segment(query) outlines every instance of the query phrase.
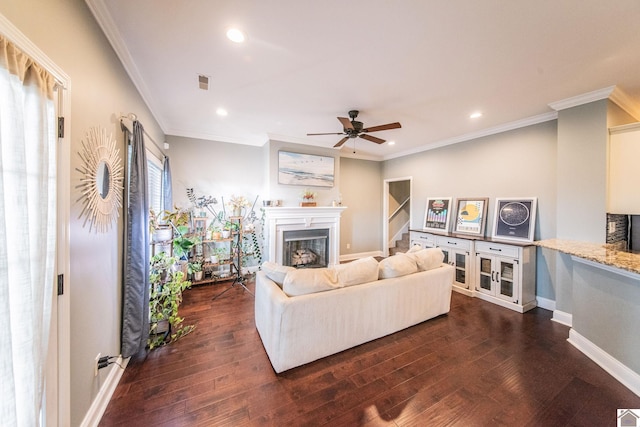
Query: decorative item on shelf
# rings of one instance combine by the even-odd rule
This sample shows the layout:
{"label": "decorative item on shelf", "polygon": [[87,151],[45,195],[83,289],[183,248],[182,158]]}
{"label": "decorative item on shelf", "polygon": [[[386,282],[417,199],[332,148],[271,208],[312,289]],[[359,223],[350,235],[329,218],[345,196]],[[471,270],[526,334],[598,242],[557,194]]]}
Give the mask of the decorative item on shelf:
{"label": "decorative item on shelf", "polygon": [[318,204],[315,201],[316,193],[315,193],[308,189],[305,189],[302,194],[302,200],[300,204],[301,207],[314,207]]}
{"label": "decorative item on shelf", "polygon": [[227,205],[232,212],[232,216],[237,217],[242,217],[243,208],[247,208],[251,206],[247,199],[243,196],[238,196],[232,195]]}
{"label": "decorative item on shelf", "polygon": [[428,197],[427,200],[425,212],[425,218],[423,228],[422,230],[443,233],[447,233],[449,230],[449,226],[451,215],[452,201],[452,197]]}
{"label": "decorative item on shelf", "polygon": [[112,136],[107,134],[105,129],[94,127],[89,130],[82,142],[82,150],[78,153],[82,162],[80,168],[75,169],[83,175],[78,187],[81,194],[79,200],[83,206],[80,217],[85,217],[83,227],[89,222],[89,230],[93,229],[97,232],[106,233],[119,215],[119,211],[122,206],[123,192],[124,171],[119,151],[116,147],[116,141]]}

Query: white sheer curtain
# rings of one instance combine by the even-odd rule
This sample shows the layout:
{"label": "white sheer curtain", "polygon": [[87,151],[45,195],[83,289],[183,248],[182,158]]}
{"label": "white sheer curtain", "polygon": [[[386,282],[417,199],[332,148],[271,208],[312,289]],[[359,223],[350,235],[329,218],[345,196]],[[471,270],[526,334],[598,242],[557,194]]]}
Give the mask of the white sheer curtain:
{"label": "white sheer curtain", "polygon": [[56,235],[56,157],[55,112],[53,100],[54,78],[0,35],[0,322],[2,329],[0,336],[0,424],[10,426],[39,426],[44,384],[44,374],[53,288]]}

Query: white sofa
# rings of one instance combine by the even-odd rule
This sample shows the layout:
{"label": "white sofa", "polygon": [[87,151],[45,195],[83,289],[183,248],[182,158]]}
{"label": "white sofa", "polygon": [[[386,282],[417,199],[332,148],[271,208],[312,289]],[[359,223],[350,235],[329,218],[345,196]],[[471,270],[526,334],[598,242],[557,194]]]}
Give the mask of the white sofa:
{"label": "white sofa", "polygon": [[[449,312],[454,270],[452,266],[443,263],[440,251],[437,266],[422,272],[413,258],[415,268],[405,266],[403,274],[398,278],[394,265],[406,263],[408,255],[394,255],[375,265],[375,275],[382,278],[358,284],[358,280],[368,276],[352,270],[356,265],[343,264],[332,269],[297,270],[293,273],[286,267],[275,274],[263,271],[257,273],[255,295],[255,321],[257,329],[274,370],[278,373],[387,335],[440,315]],[[301,294],[300,289],[288,286],[314,275],[308,282],[313,282],[311,293]],[[329,283],[327,290],[318,292],[315,288],[322,281]],[[362,261],[361,265],[367,264],[371,269],[371,261]],[[406,275],[405,267],[415,271]],[[284,282],[282,287],[277,282]]]}

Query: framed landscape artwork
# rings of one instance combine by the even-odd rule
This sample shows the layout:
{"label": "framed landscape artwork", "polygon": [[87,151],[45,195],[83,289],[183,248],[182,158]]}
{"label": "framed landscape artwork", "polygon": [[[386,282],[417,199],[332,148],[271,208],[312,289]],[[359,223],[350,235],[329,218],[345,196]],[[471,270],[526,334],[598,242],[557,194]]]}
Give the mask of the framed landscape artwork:
{"label": "framed landscape artwork", "polygon": [[279,151],[278,156],[278,184],[324,187],[334,187],[334,167],[335,161],[334,157],[296,153],[285,151]]}
{"label": "framed landscape artwork", "polygon": [[484,236],[486,221],[486,217],[488,202],[488,198],[461,198],[456,200],[456,208],[455,223],[453,228],[453,232],[463,234],[468,234],[480,236]]}
{"label": "framed landscape artwork", "polygon": [[527,198],[500,198],[496,199],[495,215],[494,227],[492,237],[496,239],[528,242],[532,242],[534,238],[537,198],[533,197]]}
{"label": "framed landscape artwork", "polygon": [[427,200],[425,212],[425,218],[423,230],[437,232],[445,233],[449,231],[449,226],[451,214],[452,197],[429,197]]}

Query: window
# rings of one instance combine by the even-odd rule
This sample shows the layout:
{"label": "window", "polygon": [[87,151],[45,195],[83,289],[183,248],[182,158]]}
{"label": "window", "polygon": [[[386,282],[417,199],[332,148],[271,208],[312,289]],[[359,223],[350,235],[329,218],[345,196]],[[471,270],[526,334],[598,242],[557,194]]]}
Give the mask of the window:
{"label": "window", "polygon": [[162,177],[163,169],[162,162],[154,155],[147,150],[147,162],[148,184],[149,205],[150,209],[157,213],[161,212],[163,209],[162,194]]}

